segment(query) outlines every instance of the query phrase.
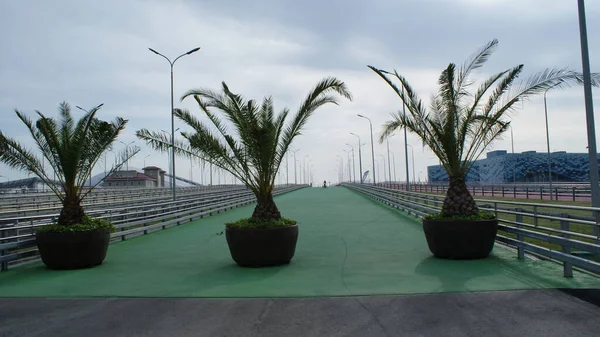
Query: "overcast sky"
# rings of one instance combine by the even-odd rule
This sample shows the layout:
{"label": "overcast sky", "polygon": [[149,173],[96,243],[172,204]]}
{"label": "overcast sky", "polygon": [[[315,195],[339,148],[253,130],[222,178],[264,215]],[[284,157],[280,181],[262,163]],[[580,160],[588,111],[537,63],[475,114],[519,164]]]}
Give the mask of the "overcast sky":
{"label": "overcast sky", "polygon": [[[0,129],[32,147],[25,128],[13,112],[16,107],[34,118],[35,109],[56,117],[58,103],[63,100],[88,109],[104,102],[99,118],[108,119],[120,116],[130,120],[120,140],[127,143],[135,140],[143,151],[130,162],[131,167],[142,168],[145,156],[146,164],[167,168],[167,155],[155,153],[134,136],[137,129],[170,130],[169,66],[166,60],[148,51],[148,46],[172,58],[195,47],[202,47],[199,52],[181,59],[175,64],[175,87],[176,107],[187,108],[201,116],[199,108],[190,101],[178,102],[182,94],[192,88],[217,88],[225,80],[233,91],[257,99],[272,94],[278,111],[286,106],[294,111],[316,82],[326,76],[334,76],[346,82],[355,100],[325,107],[316,113],[301,136],[294,141],[298,160],[311,160],[315,181],[337,180],[337,155],[345,156],[346,142],[357,147],[357,139],[348,132],[356,132],[367,145],[362,150],[363,171],[372,169],[368,121],[355,116],[359,113],[372,118],[375,138],[390,114],[401,107],[400,101],[379,77],[367,68],[367,63],[385,69],[395,69],[404,74],[425,100],[435,91],[438,74],[451,62],[460,63],[488,41],[498,37],[500,46],[485,68],[480,71],[481,76],[523,63],[525,67],[524,77],[548,67],[568,67],[581,71],[581,60],[576,0],[382,0],[361,1],[343,0],[319,1],[312,0],[194,1],[106,0],[102,1],[2,1],[0,7]],[[548,93],[551,151],[585,152],[587,147],[583,89],[578,88]],[[525,103],[512,120],[515,151],[546,151],[543,100],[539,97]],[[600,72],[600,2],[588,0],[586,5],[592,71]],[[414,149],[415,179],[426,180],[426,166],[437,162],[432,153],[424,148],[415,136],[409,135],[409,143]],[[404,142],[400,132],[389,141],[395,160],[398,180],[404,177]],[[0,174],[14,180],[27,175],[0,164]],[[190,177],[190,161],[177,160],[177,176]],[[492,148],[511,150],[509,133],[505,139],[496,142]],[[381,164],[386,153],[385,146],[375,143],[376,160]],[[600,106],[597,89],[593,95],[596,112]],[[200,181],[200,170],[194,167],[194,180]],[[293,182],[293,164],[290,160],[290,181]],[[358,175],[358,154],[356,150],[356,170]]]}

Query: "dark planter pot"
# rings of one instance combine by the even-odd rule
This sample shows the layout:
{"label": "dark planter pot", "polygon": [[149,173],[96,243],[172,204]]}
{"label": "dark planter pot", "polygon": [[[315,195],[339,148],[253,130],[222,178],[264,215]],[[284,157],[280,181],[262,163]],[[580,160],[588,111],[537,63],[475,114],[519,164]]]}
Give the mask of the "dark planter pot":
{"label": "dark planter pot", "polygon": [[105,230],[99,230],[95,231],[67,232],[40,232],[36,233],[36,242],[43,262],[49,269],[76,269],[92,267],[102,264],[106,256],[110,239],[110,233]]}
{"label": "dark planter pot", "polygon": [[226,228],[226,237],[230,252],[233,259],[239,266],[246,267],[259,267],[276,266],[289,264],[294,255],[298,236],[298,225],[278,228]]}
{"label": "dark planter pot", "polygon": [[487,257],[492,250],[495,241],[498,225],[498,219],[491,220],[423,220],[423,228],[430,251],[438,258],[453,259],[479,259]]}

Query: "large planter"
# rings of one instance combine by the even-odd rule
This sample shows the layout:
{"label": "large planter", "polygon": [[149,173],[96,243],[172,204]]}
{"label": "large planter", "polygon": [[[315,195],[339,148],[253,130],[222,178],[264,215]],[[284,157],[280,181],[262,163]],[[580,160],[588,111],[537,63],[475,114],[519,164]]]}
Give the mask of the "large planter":
{"label": "large planter", "polygon": [[495,241],[498,225],[498,219],[488,220],[427,220],[423,219],[423,228],[430,251],[438,258],[453,259],[479,259],[487,257],[492,250]]}
{"label": "large planter", "polygon": [[259,267],[276,266],[289,264],[294,255],[298,236],[298,226],[294,225],[288,227],[266,228],[226,228],[226,238],[232,258],[239,266],[246,267]]}
{"label": "large planter", "polygon": [[110,233],[105,230],[98,230],[94,231],[66,232],[40,232],[36,233],[36,242],[43,262],[49,269],[75,269],[92,267],[102,264],[106,256],[110,239]]}

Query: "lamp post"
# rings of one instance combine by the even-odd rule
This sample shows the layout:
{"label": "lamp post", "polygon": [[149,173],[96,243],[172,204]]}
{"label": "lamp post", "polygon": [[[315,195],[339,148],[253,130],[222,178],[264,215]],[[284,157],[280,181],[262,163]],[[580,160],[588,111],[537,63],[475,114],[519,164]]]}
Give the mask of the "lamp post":
{"label": "lamp post", "polygon": [[[134,141],[132,141],[128,143],[124,143],[123,141],[118,141],[121,143],[125,145],[126,147],[126,157],[130,156],[129,155],[129,146],[136,142]],[[126,164],[126,169],[128,172],[128,163],[129,159],[128,158],[125,164]]]}
{"label": "lamp post", "polygon": [[362,185],[363,181],[363,177],[362,164],[361,145],[360,136],[354,133],[349,133],[352,135],[356,136],[358,139],[358,146],[359,164],[359,176],[360,182]]}
{"label": "lamp post", "polygon": [[[162,129],[160,131],[168,135],[172,142],[173,142],[174,136],[169,132]],[[171,164],[171,160],[175,158],[173,157],[169,154],[168,157],[169,172],[172,168]],[[174,180],[174,175],[171,171],[172,178],[173,182]],[[179,128],[178,128],[173,131],[176,132],[181,129]]]}
{"label": "lamp post", "polygon": [[352,155],[352,170],[353,182],[356,183],[356,179],[355,164],[354,151],[354,147],[348,143],[346,143],[346,145],[351,147]]}
{"label": "lamp post", "polygon": [[307,154],[303,157],[302,164],[302,169],[303,171],[301,179],[302,181],[301,183],[305,184],[306,182],[306,159],[308,156],[308,154]]}
{"label": "lamp post", "polygon": [[372,154],[373,174],[373,185],[377,184],[376,183],[375,168],[375,159],[374,148],[373,137],[372,124],[371,120],[367,117],[360,114],[358,114],[359,117],[364,118],[368,120],[370,125],[370,134],[371,140]]}
{"label": "lamp post", "polygon": [[297,150],[292,150],[292,151],[294,158],[294,183],[296,186],[297,182],[297,176],[296,172],[297,168],[297,164],[296,153],[301,149],[295,149]]}
{"label": "lamp post", "polygon": [[189,55],[201,49],[198,47],[180,55],[172,61],[164,55],[151,48],[147,48],[152,52],[164,58],[169,62],[170,66],[170,73],[171,99],[171,158],[172,192],[173,200],[177,199],[176,198],[175,183],[175,164],[174,141],[174,135],[175,131],[174,126],[174,112],[173,89],[173,68],[176,61],[180,58],[184,56]]}
{"label": "lamp post", "polygon": [[[552,176],[551,163],[551,156],[549,138],[548,114],[547,111],[547,101],[546,96],[547,92],[558,84],[554,84],[556,85],[550,87],[545,90],[543,96],[544,102],[545,120],[547,147],[548,159],[547,157],[548,167],[550,195],[550,200],[553,200]],[[512,133],[512,128],[511,131]]]}
{"label": "lamp post", "polygon": [[[592,207],[600,207],[600,186],[598,170],[598,163],[595,130],[593,104],[591,80],[587,34],[584,0],[578,0],[578,9],[580,36],[581,46],[584,92],[586,117],[588,145],[590,177],[592,200]],[[597,221],[599,216],[595,211]],[[597,227],[595,233],[598,234]]]}
{"label": "lamp post", "polygon": [[514,156],[514,143],[513,130],[512,125],[510,126],[511,132],[511,146],[513,157],[512,161],[513,163],[513,184],[515,184],[516,180],[516,168],[514,163],[516,162],[516,158]]}
{"label": "lamp post", "polygon": [[145,162],[146,158],[147,158],[151,156],[150,154],[146,156],[145,156],[143,160],[143,165],[145,169],[146,166]]}
{"label": "lamp post", "polygon": [[[407,191],[410,191],[409,172],[408,151],[407,128],[404,128],[405,154],[406,175],[407,187]],[[403,115],[406,116],[406,105],[403,99]],[[402,95],[404,98],[405,92],[404,86],[402,86],[402,87]]]}
{"label": "lamp post", "polygon": [[415,171],[414,154],[414,150],[412,146],[413,145],[407,144],[411,149],[412,159],[412,170],[413,180],[413,184],[415,181]]}
{"label": "lamp post", "polygon": [[[343,182],[343,175],[344,177],[343,170],[343,157],[340,155],[336,155],[339,159],[340,160],[339,173],[340,177],[339,178],[339,182]],[[336,160],[337,162],[337,159]]]}
{"label": "lamp post", "polygon": [[389,181],[391,184],[392,180],[391,169],[390,156],[389,143],[389,139],[393,137],[396,134],[393,134],[386,138],[387,149],[388,165],[388,171]]}
{"label": "lamp post", "polygon": [[391,152],[392,156],[393,166],[393,170],[394,174],[393,177],[393,181],[396,182],[396,167],[395,156],[394,152]]}
{"label": "lamp post", "polygon": [[348,180],[348,182],[352,182],[352,171],[351,166],[350,155],[352,151],[352,150],[343,149],[343,150],[347,155],[348,159],[347,160]]}

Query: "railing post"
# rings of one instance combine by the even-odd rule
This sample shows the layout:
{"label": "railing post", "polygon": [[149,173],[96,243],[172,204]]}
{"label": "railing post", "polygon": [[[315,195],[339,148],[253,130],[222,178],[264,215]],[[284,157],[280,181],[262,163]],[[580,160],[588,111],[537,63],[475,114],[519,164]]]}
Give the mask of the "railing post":
{"label": "railing post", "polygon": [[[522,244],[519,244],[517,248],[518,252],[518,259],[524,259],[525,256],[524,247]],[[516,219],[514,220],[518,223],[523,223],[523,215],[521,214],[516,214]],[[523,242],[523,237],[521,234],[517,234],[517,239],[519,242]],[[515,208],[516,212],[521,213],[523,212],[523,209],[519,208]],[[518,229],[523,227],[519,224],[517,224]]]}
{"label": "railing post", "polygon": [[575,187],[572,187],[572,201],[576,201],[576,198]]}
{"label": "railing post", "polygon": [[[568,262],[563,262],[563,267],[564,277],[573,277],[572,268],[572,264]],[[560,223],[561,230],[565,231],[569,231],[570,229],[570,225],[569,221],[565,220],[561,220]],[[571,254],[571,249],[569,245],[562,244],[562,251],[566,254]],[[562,213],[560,218],[564,218],[568,219],[569,215],[568,213]],[[565,238],[570,239],[570,235],[566,234],[561,234],[561,236]]]}
{"label": "railing post", "polygon": [[529,199],[529,189],[530,188],[526,187],[526,199]]}
{"label": "railing post", "polygon": [[543,187],[540,186],[540,200],[544,200],[543,193]]}
{"label": "railing post", "polygon": [[516,187],[513,187],[513,198],[516,199]]}

